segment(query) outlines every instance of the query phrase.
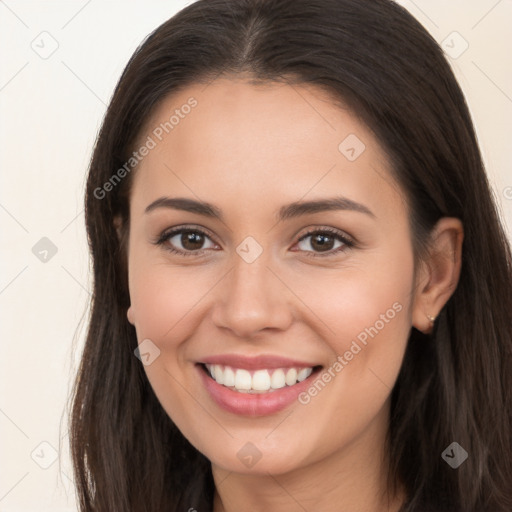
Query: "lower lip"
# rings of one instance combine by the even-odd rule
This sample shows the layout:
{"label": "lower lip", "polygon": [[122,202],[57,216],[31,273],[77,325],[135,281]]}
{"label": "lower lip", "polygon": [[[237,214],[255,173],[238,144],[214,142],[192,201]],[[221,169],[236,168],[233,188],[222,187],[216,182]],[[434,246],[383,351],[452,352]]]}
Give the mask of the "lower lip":
{"label": "lower lip", "polygon": [[225,410],[235,414],[255,417],[273,414],[282,410],[298,399],[298,395],[305,390],[311,385],[312,381],[317,375],[320,369],[315,370],[308,378],[292,386],[288,386],[266,393],[246,393],[238,392],[219,384],[205,372],[204,367],[200,364],[196,365],[202,380],[207,390],[212,398],[219,406]]}

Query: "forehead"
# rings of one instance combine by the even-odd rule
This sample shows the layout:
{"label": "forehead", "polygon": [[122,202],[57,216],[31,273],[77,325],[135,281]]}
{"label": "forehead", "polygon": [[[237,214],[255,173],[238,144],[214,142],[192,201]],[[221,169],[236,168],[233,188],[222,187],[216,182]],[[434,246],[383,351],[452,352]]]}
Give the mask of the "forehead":
{"label": "forehead", "polygon": [[390,201],[402,203],[402,192],[391,176],[388,158],[373,134],[353,113],[325,91],[310,85],[291,85],[275,82],[255,85],[245,80],[221,78],[207,84],[194,84],[165,98],[147,122],[139,138],[140,144],[152,139],[152,148],[136,168],[132,194],[135,200],[143,195],[145,201],[167,194],[207,197],[214,191],[216,199],[243,197],[245,206],[262,207],[262,199],[267,204],[298,200],[306,195],[311,199],[335,192],[359,200],[369,201],[388,208]]}

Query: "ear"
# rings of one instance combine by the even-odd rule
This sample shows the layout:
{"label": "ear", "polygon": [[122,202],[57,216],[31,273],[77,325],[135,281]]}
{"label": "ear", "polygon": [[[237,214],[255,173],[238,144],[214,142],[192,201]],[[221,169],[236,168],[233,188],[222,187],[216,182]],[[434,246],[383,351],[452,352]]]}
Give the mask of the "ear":
{"label": "ear", "polygon": [[431,318],[436,318],[457,287],[460,276],[462,253],[462,245],[464,234],[462,222],[458,219],[445,217],[439,220],[433,230],[431,237],[431,247],[427,260],[422,262],[416,278],[412,316],[412,323],[415,328],[426,334],[431,333],[434,323]]}
{"label": "ear", "polygon": [[[113,223],[117,233],[118,241],[121,242],[122,236],[122,231],[123,223],[121,215],[114,216]],[[130,324],[135,325],[134,313],[133,308],[134,307],[130,306],[127,311],[127,318]]]}
{"label": "ear", "polygon": [[130,324],[132,324],[134,327],[135,325],[135,321],[133,308],[134,307],[130,306],[127,311],[127,318]]}

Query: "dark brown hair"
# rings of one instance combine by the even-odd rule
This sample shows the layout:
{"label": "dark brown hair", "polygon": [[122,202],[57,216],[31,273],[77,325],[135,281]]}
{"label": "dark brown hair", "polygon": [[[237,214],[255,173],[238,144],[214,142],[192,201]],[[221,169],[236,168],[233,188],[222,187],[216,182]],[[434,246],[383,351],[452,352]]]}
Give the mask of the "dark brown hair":
{"label": "dark brown hair", "polygon": [[[137,344],[135,331],[125,318],[129,302],[125,243],[129,228],[129,193],[132,173],[101,196],[98,192],[130,158],[141,129],[164,97],[194,83],[205,83],[221,76],[244,74],[259,82],[281,81],[316,85],[351,107],[375,134],[392,161],[394,172],[410,208],[415,251],[422,254],[433,226],[442,217],[457,217],[463,222],[465,233],[460,281],[456,290],[439,315],[431,337],[412,329],[401,371],[392,392],[389,444],[391,486],[401,480],[408,496],[402,512],[510,512],[512,506],[512,270],[510,249],[490,190],[465,99],[438,44],[406,10],[389,0],[200,0],[188,6],[151,33],[128,62],[111,99],[91,159],[86,191],[86,223],[94,274],[92,306],[84,351],[73,391],[70,438],[80,509],[85,512],[211,510],[214,489],[210,463],[181,434],[158,402],[139,360],[133,355]],[[470,455],[458,469],[453,469],[440,457],[444,449],[456,440]],[[117,215],[123,220],[121,241],[117,236],[113,220]]]}

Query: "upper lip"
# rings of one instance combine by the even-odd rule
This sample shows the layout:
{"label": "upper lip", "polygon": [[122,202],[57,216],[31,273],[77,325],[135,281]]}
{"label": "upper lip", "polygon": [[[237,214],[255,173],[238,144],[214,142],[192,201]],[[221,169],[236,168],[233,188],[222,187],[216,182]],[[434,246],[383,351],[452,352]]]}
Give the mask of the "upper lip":
{"label": "upper lip", "polygon": [[215,355],[204,358],[200,362],[204,364],[216,364],[228,366],[236,368],[251,370],[262,369],[275,369],[288,367],[305,368],[319,366],[314,363],[292,359],[286,357],[266,354],[251,357],[242,355],[232,354],[222,354],[220,355]]}

